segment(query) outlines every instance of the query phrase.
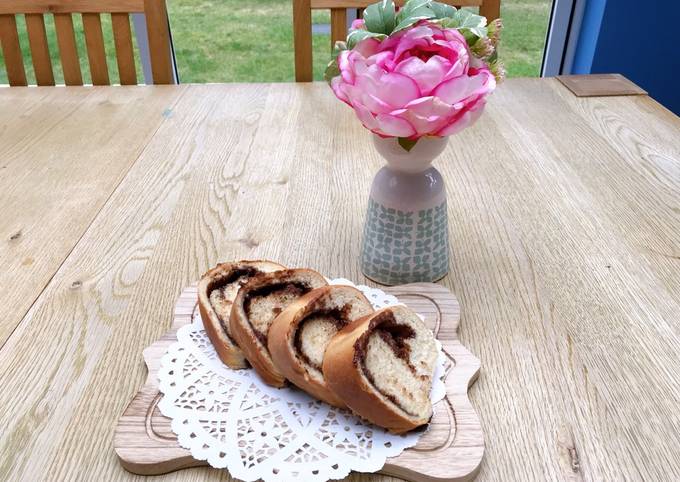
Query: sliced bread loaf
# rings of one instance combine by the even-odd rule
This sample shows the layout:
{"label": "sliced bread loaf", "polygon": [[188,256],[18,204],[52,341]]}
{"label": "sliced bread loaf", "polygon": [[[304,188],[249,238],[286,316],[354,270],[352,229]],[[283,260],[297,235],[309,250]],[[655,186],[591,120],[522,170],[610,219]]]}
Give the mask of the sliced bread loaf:
{"label": "sliced bread loaf", "polygon": [[274,320],[269,330],[268,341],[268,348],[274,363],[285,378],[310,394],[334,406],[345,407],[344,403],[334,392],[329,389],[323,376],[322,367],[325,351],[332,337],[341,329],[351,322],[374,311],[370,303],[360,291],[353,287],[333,285],[315,289],[295,301]]}
{"label": "sliced bread loaf", "polygon": [[323,362],[323,374],[330,389],[358,415],[395,433],[402,433],[427,423],[433,414],[429,397],[437,356],[437,349],[432,331],[426,327],[416,314],[404,306],[393,306],[376,312],[352,323],[340,331],[331,341],[326,350]]}
{"label": "sliced bread loaf", "polygon": [[327,285],[325,278],[317,272],[307,269],[291,269],[259,275],[251,278],[239,291],[234,302],[230,318],[231,334],[249,362],[267,384],[278,387],[284,386],[285,378],[273,362],[268,349],[268,340],[269,328],[276,317],[292,303],[304,295],[317,288]]}
{"label": "sliced bread loaf", "polygon": [[222,362],[232,368],[237,369],[246,367],[246,360],[240,348],[236,346],[231,336],[229,322],[232,305],[239,289],[248,279],[255,275],[285,269],[282,265],[268,261],[238,261],[236,262],[221,263],[204,274],[198,285],[198,300],[199,308],[206,332]]}

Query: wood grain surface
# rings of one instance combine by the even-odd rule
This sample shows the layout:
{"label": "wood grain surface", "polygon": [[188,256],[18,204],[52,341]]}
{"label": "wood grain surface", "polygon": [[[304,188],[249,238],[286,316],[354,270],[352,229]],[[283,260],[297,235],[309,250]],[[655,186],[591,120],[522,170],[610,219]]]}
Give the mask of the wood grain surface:
{"label": "wood grain surface", "polygon": [[142,151],[158,127],[166,120],[165,112],[172,107],[184,90],[163,88],[151,90],[131,88],[37,88],[33,89],[0,89],[0,201],[0,285],[3,314],[0,318],[0,346],[2,346],[63,262]]}
{"label": "wood grain surface", "polygon": [[[268,258],[293,266],[309,266],[327,275],[366,282],[358,267],[361,233],[370,182],[382,163],[352,111],[334,98],[327,85],[314,83],[107,88],[0,89],[0,222],[2,266],[0,300],[8,315],[1,317],[5,343],[0,352],[0,406],[9,407],[0,412],[0,480],[129,480],[136,478],[121,467],[113,450],[114,424],[145,379],[146,370],[139,354],[170,328],[173,305],[181,290],[217,261],[238,258]],[[555,79],[513,79],[499,87],[477,124],[453,137],[437,164],[448,186],[451,271],[441,283],[457,294],[461,307],[460,341],[481,360],[484,370],[469,396],[482,421],[487,451],[477,480],[675,480],[680,473],[680,219],[680,120],[648,97],[577,98]],[[230,480],[225,473],[197,467],[162,478],[175,481]],[[159,121],[153,109],[125,110],[125,102],[171,107]],[[13,251],[25,233],[30,233],[31,251]],[[353,476],[350,480],[390,480],[389,476]],[[32,227],[13,240],[26,217]],[[86,158],[100,160],[99,169],[87,169]],[[65,201],[78,191],[77,203]]]}
{"label": "wood grain surface", "polygon": [[[479,419],[466,394],[479,373],[480,363],[458,340],[457,333],[460,317],[460,307],[456,298],[447,288],[433,283],[416,283],[384,289],[425,318],[425,322],[440,341],[446,358],[445,370],[446,398],[434,405],[434,413],[427,431],[413,448],[406,450],[397,457],[387,459],[381,473],[395,475],[417,482],[467,482],[475,477],[484,455],[484,440]],[[117,424],[114,442],[115,450],[123,466],[133,473],[145,475],[163,474],[191,467],[206,466],[207,462],[193,459],[190,451],[182,448],[171,428],[171,419],[164,417],[157,407],[162,395],[159,391],[158,376],[162,358],[177,339],[177,329],[191,323],[198,312],[196,285],[183,289],[175,305],[170,331],[143,351],[148,371],[146,382],[127,407]],[[437,457],[440,463],[432,464],[432,457]]]}
{"label": "wood grain surface", "polygon": [[620,74],[589,74],[585,75],[560,75],[555,78],[561,82],[578,97],[607,96],[636,95],[647,95],[646,91]]}

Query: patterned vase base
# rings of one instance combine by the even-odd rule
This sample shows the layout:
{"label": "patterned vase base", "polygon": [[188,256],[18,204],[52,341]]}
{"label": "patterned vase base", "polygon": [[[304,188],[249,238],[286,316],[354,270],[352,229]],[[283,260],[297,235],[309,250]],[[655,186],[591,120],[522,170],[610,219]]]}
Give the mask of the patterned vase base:
{"label": "patterned vase base", "polygon": [[370,198],[364,229],[361,263],[362,272],[370,279],[381,284],[394,285],[415,282],[431,282],[439,280],[447,274],[449,262],[449,251],[446,201],[434,207],[417,211],[402,211],[387,207]]}

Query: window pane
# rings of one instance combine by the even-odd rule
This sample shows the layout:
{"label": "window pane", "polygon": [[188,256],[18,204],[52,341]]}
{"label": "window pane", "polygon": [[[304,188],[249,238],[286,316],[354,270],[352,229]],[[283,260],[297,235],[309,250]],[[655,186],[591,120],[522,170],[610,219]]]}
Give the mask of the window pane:
{"label": "window pane", "polygon": [[505,62],[509,77],[528,76],[539,77],[552,0],[501,0],[501,13],[504,24],[500,53]]}
{"label": "window pane", "polygon": [[[265,82],[294,80],[294,61],[292,31],[292,0],[260,0],[256,2],[237,0],[168,0],[168,6],[178,67],[182,82]],[[539,76],[540,68],[548,22],[551,0],[503,0],[502,15],[505,25],[501,50],[510,76]],[[314,78],[319,81],[330,58],[329,11],[313,11],[314,30],[313,39]]]}

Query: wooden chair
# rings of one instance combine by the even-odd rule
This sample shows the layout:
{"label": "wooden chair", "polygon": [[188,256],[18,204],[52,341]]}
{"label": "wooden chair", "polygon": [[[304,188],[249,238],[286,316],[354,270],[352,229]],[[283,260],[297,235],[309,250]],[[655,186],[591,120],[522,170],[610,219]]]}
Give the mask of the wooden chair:
{"label": "wooden chair", "polygon": [[[345,40],[347,33],[347,22],[346,9],[351,8],[356,8],[360,11],[377,0],[293,0],[294,47],[295,53],[295,74],[297,82],[309,82],[313,80],[312,67],[312,56],[311,9],[331,9],[331,41],[333,46],[336,40]],[[466,6],[478,6],[481,15],[485,16],[490,21],[500,17],[500,0],[438,0],[457,7]],[[396,5],[403,5],[404,0],[395,0]]]}
{"label": "wooden chair", "polygon": [[17,28],[16,15],[24,13],[32,61],[38,86],[55,85],[44,20],[44,14],[53,14],[62,68],[66,85],[83,85],[82,76],[73,26],[72,14],[82,14],[85,42],[93,85],[110,85],[110,79],[106,59],[100,14],[106,13],[111,14],[113,34],[118,68],[121,85],[135,85],[137,81],[129,13],[144,13],[146,18],[152,75],[154,84],[170,84],[174,82],[167,14],[165,0],[0,0],[0,38],[10,86],[27,86],[27,81]]}

